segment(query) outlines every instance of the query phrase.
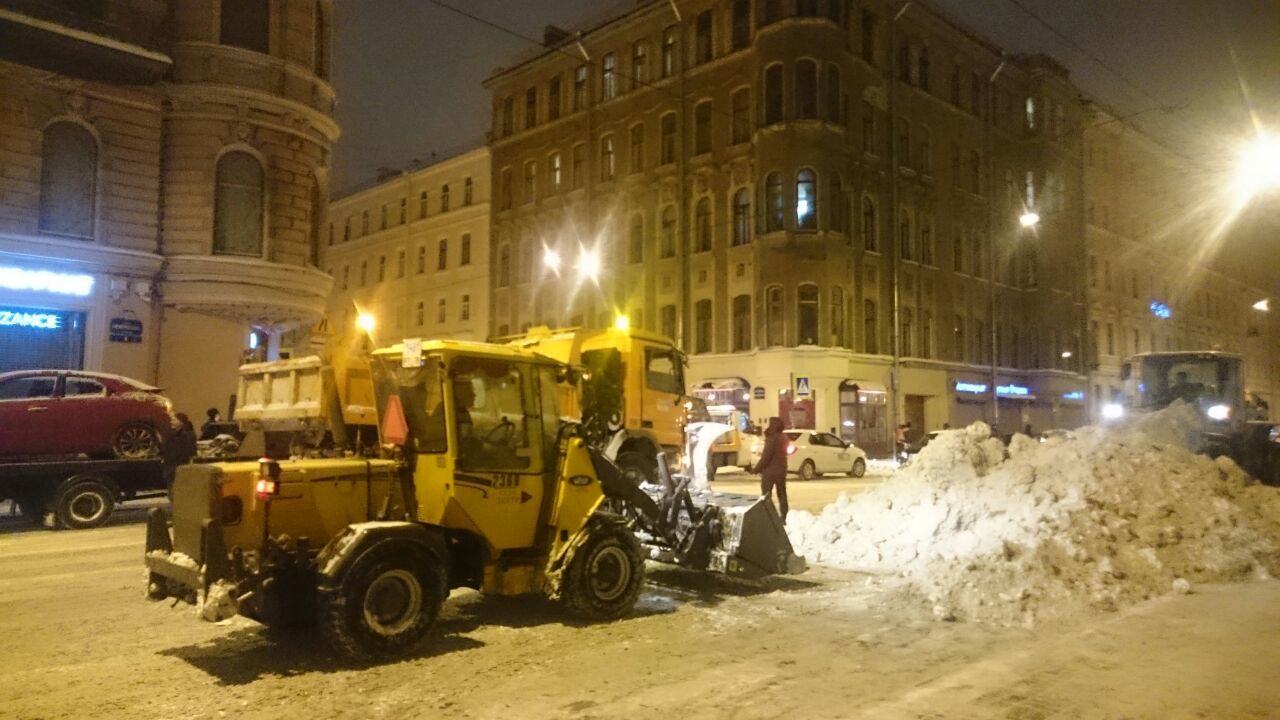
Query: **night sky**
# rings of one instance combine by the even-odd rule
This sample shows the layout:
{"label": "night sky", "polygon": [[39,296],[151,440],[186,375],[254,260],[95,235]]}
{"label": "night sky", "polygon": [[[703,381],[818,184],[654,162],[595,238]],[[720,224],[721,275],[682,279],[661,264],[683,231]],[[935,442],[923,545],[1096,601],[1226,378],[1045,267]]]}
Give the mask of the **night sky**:
{"label": "night sky", "polygon": [[[1249,105],[1272,127],[1280,125],[1280,0],[931,0],[931,5],[1010,52],[1045,52],[1063,63],[1086,94],[1139,121],[1159,140],[1210,163],[1227,159],[1226,149],[1250,132]],[[404,167],[413,161],[447,156],[481,143],[489,122],[489,98],[480,83],[496,68],[531,47],[530,43],[455,14],[426,0],[338,0],[336,7],[334,79],[343,134],[336,151],[335,194],[373,178],[379,166]],[[600,15],[614,0],[446,0],[527,37],[540,38],[545,24],[573,27]],[[1057,30],[1060,36],[1030,16],[1028,10]]]}

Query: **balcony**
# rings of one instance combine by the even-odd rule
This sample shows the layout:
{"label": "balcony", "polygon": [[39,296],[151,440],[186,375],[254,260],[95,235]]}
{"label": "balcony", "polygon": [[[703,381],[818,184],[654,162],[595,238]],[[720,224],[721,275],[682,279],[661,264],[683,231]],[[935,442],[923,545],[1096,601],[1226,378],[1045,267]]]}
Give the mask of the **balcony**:
{"label": "balcony", "polygon": [[172,62],[168,55],[145,46],[152,43],[145,28],[156,28],[164,15],[164,5],[132,18],[110,17],[104,3],[88,3],[89,10],[66,2],[36,2],[32,0],[3,0],[0,4],[0,59],[80,79],[121,84],[151,84],[162,78],[170,69]]}

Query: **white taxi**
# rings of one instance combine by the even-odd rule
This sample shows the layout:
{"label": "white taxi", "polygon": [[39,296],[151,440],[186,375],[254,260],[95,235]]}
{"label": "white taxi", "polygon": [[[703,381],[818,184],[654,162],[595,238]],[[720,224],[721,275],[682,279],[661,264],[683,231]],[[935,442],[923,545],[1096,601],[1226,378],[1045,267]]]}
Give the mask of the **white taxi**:
{"label": "white taxi", "polygon": [[[808,430],[784,430],[783,434],[787,440],[788,472],[798,474],[805,480],[815,479],[824,473],[843,474],[859,477],[865,475],[867,467],[867,456],[863,450],[844,441],[832,434]],[[759,438],[752,446],[752,467],[758,464],[763,448],[763,439]]]}

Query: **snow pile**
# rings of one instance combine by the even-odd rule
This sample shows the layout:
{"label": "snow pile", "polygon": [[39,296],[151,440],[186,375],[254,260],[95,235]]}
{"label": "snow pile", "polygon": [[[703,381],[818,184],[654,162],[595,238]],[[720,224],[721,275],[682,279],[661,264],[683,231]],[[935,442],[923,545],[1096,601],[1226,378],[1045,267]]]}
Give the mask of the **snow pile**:
{"label": "snow pile", "polygon": [[787,524],[796,552],[819,564],[901,575],[933,608],[936,617],[1016,624],[1069,616],[1092,609],[1112,610],[1164,593],[1190,591],[1192,583],[1266,577],[1280,572],[1280,493],[1260,486],[1230,460],[1194,455],[1188,447],[1196,436],[1196,415],[1190,407],[1180,406],[1138,419],[1122,428],[1083,428],[1071,436],[1039,442],[1017,434],[1006,450],[983,423],[940,434],[907,466],[880,487],[852,499],[843,495],[818,516],[793,511]]}

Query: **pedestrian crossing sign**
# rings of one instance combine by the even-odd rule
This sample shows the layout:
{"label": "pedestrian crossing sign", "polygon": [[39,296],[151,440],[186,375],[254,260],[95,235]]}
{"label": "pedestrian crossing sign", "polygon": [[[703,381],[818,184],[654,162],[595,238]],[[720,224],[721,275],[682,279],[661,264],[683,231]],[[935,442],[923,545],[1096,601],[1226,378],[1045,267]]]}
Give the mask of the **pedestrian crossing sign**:
{"label": "pedestrian crossing sign", "polygon": [[810,389],[810,383],[808,377],[796,377],[796,397],[807,397],[811,394]]}

